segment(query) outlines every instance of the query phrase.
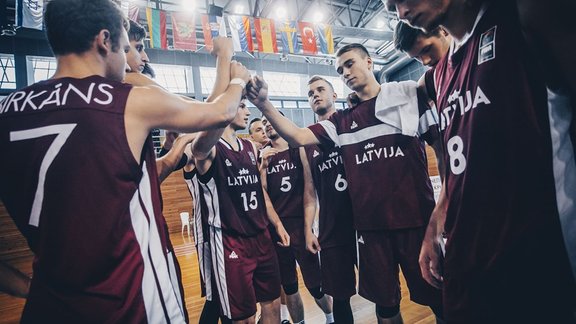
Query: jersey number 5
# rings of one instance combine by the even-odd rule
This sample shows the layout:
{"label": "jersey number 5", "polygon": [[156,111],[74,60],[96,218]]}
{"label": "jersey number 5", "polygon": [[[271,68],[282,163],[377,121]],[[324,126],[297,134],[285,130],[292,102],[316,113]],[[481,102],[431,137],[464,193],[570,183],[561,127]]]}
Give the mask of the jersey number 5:
{"label": "jersey number 5", "polygon": [[292,187],[290,181],[290,176],[286,176],[281,179],[281,183],[280,190],[284,192],[288,192],[290,191]]}
{"label": "jersey number 5", "polygon": [[44,188],[47,171],[74,129],[78,124],[60,124],[58,125],[54,125],[19,131],[14,131],[10,132],[10,141],[13,142],[34,139],[50,135],[57,135],[48,149],[41,163],[39,172],[38,181],[29,221],[29,224],[38,228],[44,195]]}

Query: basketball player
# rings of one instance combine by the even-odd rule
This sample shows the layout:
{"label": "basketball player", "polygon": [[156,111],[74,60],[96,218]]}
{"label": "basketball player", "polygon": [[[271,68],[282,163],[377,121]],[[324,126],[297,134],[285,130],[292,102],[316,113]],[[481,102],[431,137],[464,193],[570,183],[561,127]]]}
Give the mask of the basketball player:
{"label": "basketball player", "polygon": [[[188,161],[184,167],[184,177],[190,192],[192,200],[194,204],[193,213],[193,225],[195,245],[197,252],[200,273],[201,295],[206,298],[199,321],[201,323],[210,324],[212,323],[217,324],[219,320],[224,324],[231,323],[230,319],[222,315],[220,309],[220,304],[212,269],[213,265],[210,249],[209,229],[208,220],[208,212],[205,200],[201,198],[203,194],[198,182],[197,171],[191,145],[187,145],[185,152],[185,159]],[[206,102],[212,102],[220,95],[225,92],[230,79],[230,65],[232,57],[234,53],[232,39],[219,37],[214,40],[214,46],[211,54],[216,56],[217,73],[213,88]],[[195,137],[199,134],[189,134]]]}
{"label": "basketball player", "polygon": [[[451,36],[442,27],[438,27],[431,32],[426,33],[420,29],[415,28],[399,20],[394,32],[394,44],[397,50],[405,52],[408,56],[417,60],[424,65],[431,68],[419,79],[419,90],[423,92],[429,99],[430,106],[435,110],[436,104],[436,92],[434,86],[434,67],[448,52],[451,40]],[[443,179],[445,170],[443,154],[444,154],[441,141],[435,141],[432,147],[436,155],[437,159],[438,170],[442,180]]]}
{"label": "basketball player", "polygon": [[[130,48],[127,33],[128,24],[117,5],[110,1],[54,0],[47,4],[44,17],[48,40],[59,64],[53,77],[13,93],[0,103],[0,149],[5,155],[18,158],[0,159],[0,197],[35,255],[32,282],[22,318],[23,323],[35,322],[186,322],[188,318],[179,273],[179,267],[170,242],[162,209],[150,131],[158,127],[190,132],[221,127],[233,119],[244,88],[233,81],[225,93],[211,104],[188,101],[156,87],[138,87],[120,83],[124,78],[126,61],[125,54]],[[237,62],[230,67],[232,77],[246,81],[250,79],[249,72]]]}
{"label": "basketball player", "polygon": [[[435,80],[443,141],[447,148],[445,180],[440,200],[432,216],[422,248],[420,260],[423,275],[429,282],[443,287],[445,312],[448,323],[502,323],[506,322],[547,323],[575,323],[571,309],[574,305],[574,279],[571,275],[560,227],[553,170],[554,160],[544,75],[536,67],[520,28],[515,1],[389,1],[389,7],[397,11],[399,18],[430,31],[441,24],[453,37],[450,52],[436,67]],[[437,240],[445,230],[447,237],[445,260],[442,265]],[[549,298],[552,294],[563,297]]]}
{"label": "basketball player", "polygon": [[[144,70],[148,64],[149,68],[149,60],[144,47],[144,40],[146,36],[145,28],[136,22],[129,20],[130,28],[128,34],[130,45],[130,51],[126,53],[127,67],[127,74],[124,81],[135,85],[150,85],[161,86],[146,76]],[[187,136],[179,138],[177,132],[167,131],[165,140],[163,144],[156,160],[156,164],[160,182],[162,182],[174,171],[183,168],[187,161],[187,157],[183,154],[186,146],[189,142],[185,139],[194,139]],[[213,53],[217,53],[218,47],[221,47],[222,40],[217,40]]]}
{"label": "basketball player", "polygon": [[[357,248],[353,223],[353,211],[348,189],[348,183],[342,161],[341,148],[336,147],[326,150],[319,146],[314,145],[306,148],[306,153],[310,172],[304,171],[305,181],[315,188],[319,202],[319,232],[317,237],[312,230],[315,212],[307,213],[305,221],[305,231],[307,250],[313,253],[320,252],[323,292],[333,297],[333,310],[335,323],[354,323],[350,301],[350,297],[356,294],[356,282],[355,267],[357,256],[356,252]],[[308,82],[308,100],[311,108],[318,117],[319,121],[328,120],[330,116],[336,112],[334,104],[337,96],[330,82],[319,76],[314,76]]]}
{"label": "basketball player", "polygon": [[297,263],[302,274],[305,285],[317,304],[325,314],[327,323],[334,323],[331,298],[322,291],[322,280],[319,261],[315,255],[306,250],[306,243],[304,233],[304,217],[306,213],[315,214],[316,200],[313,185],[304,183],[304,164],[309,169],[304,148],[290,148],[285,140],[279,136],[270,123],[264,118],[262,122],[266,130],[266,135],[270,140],[270,150],[273,154],[263,151],[263,168],[261,168],[261,176],[263,185],[269,196],[272,203],[291,239],[290,247],[276,247],[283,289],[286,296],[286,303],[292,319],[294,323],[304,323],[304,310],[302,300],[298,288]]}
{"label": "basketball player", "polygon": [[261,110],[281,136],[292,146],[321,144],[327,148],[338,146],[342,147],[344,165],[349,182],[349,190],[354,210],[354,222],[359,238],[359,294],[376,304],[378,320],[383,323],[401,323],[399,274],[398,265],[402,266],[403,273],[407,280],[412,300],[432,307],[435,313],[441,317],[441,293],[422,279],[418,263],[418,256],[426,225],[434,205],[433,193],[429,178],[422,140],[426,138],[431,144],[437,131],[434,119],[423,98],[419,100],[416,93],[417,83],[410,82],[378,84],[372,72],[372,61],[366,49],[361,44],[351,44],[341,48],[336,55],[337,71],[349,88],[355,91],[361,101],[359,105],[349,110],[337,111],[329,119],[305,128],[299,128],[279,113],[267,99],[267,84],[259,77],[255,77],[254,86],[248,93],[248,97],[257,108]]}
{"label": "basketball player", "polygon": [[220,306],[215,283],[212,277],[212,261],[210,252],[208,222],[206,215],[208,214],[207,207],[204,200],[202,198],[193,156],[191,150],[191,145],[188,145],[185,151],[188,163],[183,167],[183,175],[194,205],[193,210],[193,229],[195,246],[197,251],[198,261],[200,273],[201,296],[206,298],[198,323],[209,324],[218,324],[219,319],[223,324],[232,323],[230,319],[220,315]]}
{"label": "basketball player", "polygon": [[267,230],[268,222],[272,223],[276,230],[282,246],[289,246],[289,237],[272,206],[266,193],[262,188],[257,161],[257,150],[250,141],[237,137],[236,131],[246,128],[250,112],[243,102],[238,107],[238,115],[226,129],[202,132],[193,143],[192,152],[194,156],[200,185],[207,207],[213,270],[223,315],[231,319],[236,323],[253,323],[255,319],[256,303],[260,302],[262,313],[261,321],[265,324],[280,323],[279,309],[280,283],[278,263],[274,253],[274,245]]}
{"label": "basketball player", "polygon": [[128,33],[130,44],[130,51],[126,54],[127,58],[127,65],[129,69],[127,72],[136,72],[141,73],[144,71],[146,64],[150,62],[147,54],[145,50],[144,41],[146,35],[146,31],[143,26],[136,22],[129,19],[130,27]]}
{"label": "basketball player", "polygon": [[260,149],[270,142],[266,134],[265,129],[263,124],[261,118],[256,117],[251,120],[249,124],[249,133],[251,141],[256,144],[257,148]]}

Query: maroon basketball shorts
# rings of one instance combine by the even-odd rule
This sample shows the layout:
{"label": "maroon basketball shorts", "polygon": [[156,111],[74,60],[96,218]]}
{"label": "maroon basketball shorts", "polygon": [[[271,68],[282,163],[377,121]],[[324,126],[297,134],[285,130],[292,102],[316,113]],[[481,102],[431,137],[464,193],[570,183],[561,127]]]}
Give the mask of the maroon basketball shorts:
{"label": "maroon basketball shorts", "polygon": [[284,227],[290,236],[290,247],[275,246],[278,257],[280,268],[281,279],[282,285],[286,285],[293,284],[298,282],[296,263],[297,262],[303,277],[305,285],[308,289],[319,287],[322,285],[322,278],[318,256],[306,250],[304,231],[304,223],[302,218],[284,218],[282,221]]}
{"label": "maroon basketball shorts", "polygon": [[401,295],[399,277],[399,265],[409,288],[411,300],[417,303],[434,307],[440,307],[442,302],[441,291],[428,284],[422,277],[418,261],[421,245],[425,231],[425,227],[407,229],[374,231],[358,231],[359,271],[359,294],[369,300],[382,307],[392,307],[400,304]]}
{"label": "maroon basketball shorts", "polygon": [[344,300],[356,294],[356,278],[355,267],[357,259],[356,246],[355,242],[352,244],[324,248],[319,252],[320,256],[322,276],[322,286],[323,292],[337,299]]}
{"label": "maroon basketball shorts", "polygon": [[212,262],[214,271],[215,288],[220,298],[221,309],[223,315],[233,320],[242,320],[253,316],[256,312],[256,303],[274,300],[280,296],[280,280],[278,263],[275,254],[273,244],[267,229],[252,237],[241,237],[222,232],[220,228],[210,226],[210,230]]}

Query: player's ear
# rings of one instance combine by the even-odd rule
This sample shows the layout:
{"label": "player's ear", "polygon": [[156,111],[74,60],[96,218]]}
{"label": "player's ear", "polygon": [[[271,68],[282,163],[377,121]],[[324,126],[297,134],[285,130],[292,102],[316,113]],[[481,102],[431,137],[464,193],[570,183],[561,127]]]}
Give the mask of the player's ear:
{"label": "player's ear", "polygon": [[102,29],[96,36],[94,42],[98,52],[104,55],[111,51],[112,43],[110,32],[106,29]]}

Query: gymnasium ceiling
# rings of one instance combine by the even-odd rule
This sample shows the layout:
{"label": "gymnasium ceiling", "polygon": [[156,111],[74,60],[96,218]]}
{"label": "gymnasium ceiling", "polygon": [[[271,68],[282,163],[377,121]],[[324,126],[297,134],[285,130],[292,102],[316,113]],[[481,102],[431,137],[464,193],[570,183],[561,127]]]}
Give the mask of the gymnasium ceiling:
{"label": "gymnasium ceiling", "polygon": [[[147,0],[130,0],[132,4],[142,8],[148,6],[154,8],[170,11],[192,10],[198,14],[206,13],[215,6],[222,8],[224,14],[236,14],[277,19],[284,7],[285,17],[300,21],[314,22],[316,18],[321,18],[321,22],[332,25],[335,45],[336,49],[350,43],[361,43],[369,50],[376,64],[376,70],[381,69],[384,74],[390,73],[410,62],[405,55],[398,52],[394,49],[392,42],[392,31],[396,23],[396,18],[386,11],[381,0]],[[256,54],[256,57],[267,60],[277,60],[299,62],[306,62],[314,64],[332,64],[333,58],[329,56],[317,56],[266,54]],[[15,0],[6,0],[5,13],[1,15],[3,19],[0,25],[14,24]],[[202,30],[198,19],[197,21],[197,40],[199,45],[204,44]],[[145,23],[145,11],[140,9],[139,22]],[[171,35],[171,28],[168,24],[168,34]]]}

